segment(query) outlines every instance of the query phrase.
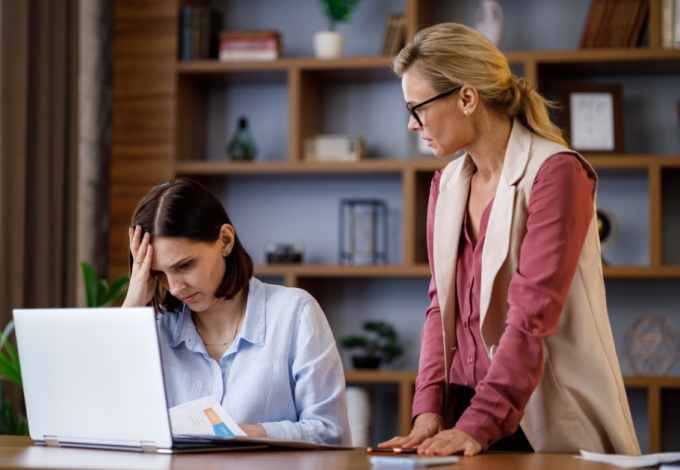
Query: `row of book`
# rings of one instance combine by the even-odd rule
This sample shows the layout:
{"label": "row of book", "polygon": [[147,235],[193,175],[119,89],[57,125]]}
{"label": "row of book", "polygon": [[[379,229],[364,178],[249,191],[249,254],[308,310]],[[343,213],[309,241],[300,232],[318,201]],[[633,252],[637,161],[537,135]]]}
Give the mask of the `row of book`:
{"label": "row of book", "polygon": [[401,49],[404,45],[406,34],[406,23],[404,15],[389,15],[383,39],[381,54],[385,56],[395,56]]}
{"label": "row of book", "polygon": [[180,43],[179,52],[180,60],[191,60],[217,58],[218,48],[218,35],[222,27],[222,16],[219,11],[209,7],[186,6],[181,9],[180,34]]}
{"label": "row of book", "polygon": [[629,48],[636,47],[640,41],[645,23],[649,14],[649,0],[593,0],[581,41],[580,48],[584,49],[591,48]]}
{"label": "row of book", "polygon": [[662,32],[662,47],[666,49],[680,48],[680,0],[662,0],[661,8],[662,10],[662,22],[661,26]]}

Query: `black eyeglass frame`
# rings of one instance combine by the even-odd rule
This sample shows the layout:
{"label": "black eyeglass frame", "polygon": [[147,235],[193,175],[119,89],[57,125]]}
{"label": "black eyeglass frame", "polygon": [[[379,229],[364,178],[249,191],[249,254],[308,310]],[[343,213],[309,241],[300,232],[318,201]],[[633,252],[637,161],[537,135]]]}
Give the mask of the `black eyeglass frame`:
{"label": "black eyeglass frame", "polygon": [[411,115],[417,122],[419,126],[424,127],[416,111],[419,108],[423,106],[432,102],[448,96],[452,94],[461,89],[464,85],[461,85],[451,90],[438,95],[428,100],[413,106],[406,104],[407,109]]}

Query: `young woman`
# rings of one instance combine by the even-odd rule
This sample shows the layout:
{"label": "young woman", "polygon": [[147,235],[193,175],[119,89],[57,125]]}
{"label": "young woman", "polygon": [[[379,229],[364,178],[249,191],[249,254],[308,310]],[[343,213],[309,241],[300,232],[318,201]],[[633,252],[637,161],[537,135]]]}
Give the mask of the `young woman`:
{"label": "young woman", "polygon": [[409,130],[419,132],[440,159],[465,148],[468,153],[434,175],[427,217],[427,238],[432,276],[429,307],[423,329],[419,372],[413,406],[414,426],[410,435],[394,438],[382,446],[416,447],[422,455],[474,454],[487,449],[572,453],[583,449],[598,452],[640,454],[632,422],[607,313],[595,209],[597,175],[582,157],[566,147],[560,129],[550,122],[546,101],[524,80],[512,75],[503,54],[478,31],[451,22],[422,30],[397,56],[392,67],[402,79],[403,93],[410,113]]}
{"label": "young woman", "polygon": [[249,436],[302,440],[326,444],[351,445],[346,406],[343,369],[333,336],[324,314],[316,301],[302,290],[265,284],[252,277],[253,263],[240,242],[221,202],[203,186],[191,180],[181,179],[154,187],[140,202],[134,213],[130,230],[130,285],[123,307],[154,305],[159,313],[158,325],[168,404],[172,407],[209,395],[214,396]]}

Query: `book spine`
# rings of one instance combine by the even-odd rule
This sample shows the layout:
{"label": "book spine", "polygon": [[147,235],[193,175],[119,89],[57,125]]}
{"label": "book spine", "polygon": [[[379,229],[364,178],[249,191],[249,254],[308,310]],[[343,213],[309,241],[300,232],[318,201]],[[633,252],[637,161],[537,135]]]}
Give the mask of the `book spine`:
{"label": "book spine", "polygon": [[580,46],[583,49],[591,48],[595,47],[595,39],[606,0],[593,0],[582,38]]}
{"label": "book spine", "polygon": [[209,48],[210,44],[209,37],[209,24],[210,8],[204,8],[201,10],[199,30],[200,40],[200,59],[207,59],[209,56]]}
{"label": "book spine", "polygon": [[278,57],[278,50],[248,50],[244,51],[236,50],[220,50],[219,61],[265,61],[276,60]]}
{"label": "book spine", "polygon": [[211,9],[210,16],[209,39],[209,57],[214,59],[218,57],[219,53],[219,48],[220,44],[219,39],[219,34],[222,27],[222,14],[218,11],[214,9]]}
{"label": "book spine", "polygon": [[191,59],[200,59],[200,30],[201,18],[203,7],[195,7],[194,10],[192,25],[192,38]]}
{"label": "book spine", "polygon": [[673,7],[674,11],[674,25],[673,30],[674,28],[673,39],[673,46],[676,48],[680,48],[680,0],[675,0]]}
{"label": "book spine", "polygon": [[649,13],[649,0],[640,0],[640,5],[631,36],[631,41],[629,45],[631,47],[636,47],[640,39],[643,29],[644,25]]}
{"label": "book spine", "polygon": [[596,31],[593,48],[604,48],[608,47],[609,34],[611,22],[616,0],[605,0],[601,18]]}
{"label": "book spine", "polygon": [[192,42],[193,34],[192,36],[193,14],[193,7],[189,6],[184,6],[181,11],[181,23],[180,56],[180,60],[184,61],[191,60]]}
{"label": "book spine", "polygon": [[673,47],[674,33],[674,6],[675,0],[662,0],[661,9],[662,7],[661,36],[661,41],[663,49],[669,49]]}

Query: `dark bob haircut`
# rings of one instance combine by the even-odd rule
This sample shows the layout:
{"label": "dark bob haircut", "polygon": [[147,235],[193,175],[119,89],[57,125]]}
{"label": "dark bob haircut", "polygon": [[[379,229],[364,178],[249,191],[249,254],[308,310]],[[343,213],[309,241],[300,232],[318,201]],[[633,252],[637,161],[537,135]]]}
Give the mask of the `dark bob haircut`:
{"label": "dark bob haircut", "polygon": [[[181,178],[154,187],[139,203],[132,216],[132,227],[141,226],[143,233],[149,232],[151,238],[168,237],[183,238],[191,241],[212,243],[218,240],[221,226],[231,222],[222,204],[209,190],[199,183],[189,179]],[[222,281],[214,295],[218,298],[231,299],[242,290],[247,293],[248,283],[253,273],[253,262],[236,235],[234,246],[229,256],[225,258],[226,271]],[[173,311],[178,309],[183,303],[171,294],[158,282],[152,303],[157,311]],[[129,252],[129,270],[131,275],[134,259]]]}

